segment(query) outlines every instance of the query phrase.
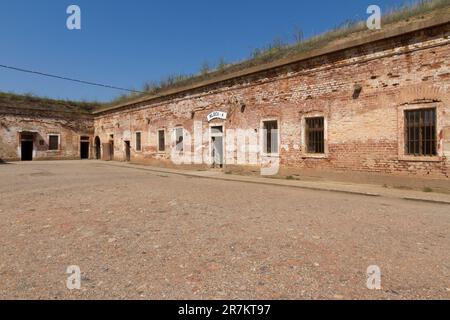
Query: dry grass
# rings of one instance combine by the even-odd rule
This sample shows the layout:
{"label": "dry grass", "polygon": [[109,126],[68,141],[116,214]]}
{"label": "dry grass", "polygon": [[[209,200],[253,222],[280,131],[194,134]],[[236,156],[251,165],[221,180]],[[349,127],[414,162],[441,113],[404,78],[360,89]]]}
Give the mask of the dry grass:
{"label": "dry grass", "polygon": [[69,111],[84,112],[88,113],[102,106],[102,104],[97,102],[92,102],[76,101],[56,99],[49,99],[51,98],[37,96],[32,94],[20,95],[12,93],[0,92],[0,104],[10,104],[15,106],[19,105],[23,105],[42,106],[48,109],[48,108],[53,107],[54,110]]}

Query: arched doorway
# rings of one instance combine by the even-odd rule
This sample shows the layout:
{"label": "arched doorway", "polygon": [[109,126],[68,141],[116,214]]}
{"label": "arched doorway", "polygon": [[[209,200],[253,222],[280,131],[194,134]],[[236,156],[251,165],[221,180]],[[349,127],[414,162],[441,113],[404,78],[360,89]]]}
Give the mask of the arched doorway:
{"label": "arched doorway", "polygon": [[95,137],[95,156],[97,160],[100,160],[101,158],[101,142],[99,137],[97,137],[99,136]]}

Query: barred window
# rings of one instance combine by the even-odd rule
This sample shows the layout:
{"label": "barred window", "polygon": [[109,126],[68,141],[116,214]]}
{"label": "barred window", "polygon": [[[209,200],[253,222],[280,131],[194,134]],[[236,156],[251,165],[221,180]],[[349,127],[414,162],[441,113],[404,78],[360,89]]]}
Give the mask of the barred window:
{"label": "barred window", "polygon": [[314,118],[307,118],[306,121],[305,133],[306,141],[306,145],[307,153],[316,154],[325,154],[324,123],[324,117],[316,117]]}
{"label": "barred window", "polygon": [[405,111],[405,151],[407,155],[418,156],[437,156],[437,144],[436,121],[436,109],[434,108],[427,109],[409,110]]}
{"label": "barred window", "polygon": [[165,151],[165,131],[163,130],[159,130],[158,133],[158,151],[163,152]]}
{"label": "barred window", "polygon": [[48,150],[52,150],[53,151],[59,150],[59,136],[57,135],[49,135],[49,145]]}
{"label": "barred window", "polygon": [[141,151],[142,147],[141,142],[141,134],[140,132],[136,132],[136,151]]}
{"label": "barred window", "polygon": [[276,121],[265,121],[264,123],[263,121],[264,133],[264,152],[267,154],[274,154],[278,153],[278,122]]}

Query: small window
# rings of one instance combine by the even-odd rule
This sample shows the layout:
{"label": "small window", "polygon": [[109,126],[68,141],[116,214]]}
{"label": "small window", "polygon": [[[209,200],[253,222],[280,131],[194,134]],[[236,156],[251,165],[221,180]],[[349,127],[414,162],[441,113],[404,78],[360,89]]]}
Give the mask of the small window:
{"label": "small window", "polygon": [[159,130],[158,133],[158,151],[163,152],[165,151],[165,131],[163,130]]}
{"label": "small window", "polygon": [[136,151],[141,151],[142,147],[141,142],[141,132],[136,132]]}
{"label": "small window", "polygon": [[59,150],[59,136],[57,135],[49,135],[49,150]]}
{"label": "small window", "polygon": [[184,148],[184,144],[183,142],[184,136],[184,132],[183,128],[177,128],[176,130],[175,128],[176,142],[176,150],[182,152],[183,152]]}
{"label": "small window", "polygon": [[306,121],[305,131],[306,145],[306,152],[312,154],[325,154],[324,127],[324,117],[316,117],[314,118],[307,118]]}
{"label": "small window", "polygon": [[405,151],[407,155],[416,156],[437,156],[437,144],[436,121],[436,109],[434,108],[427,109],[409,110],[405,111]]}
{"label": "small window", "polygon": [[264,153],[269,154],[277,154],[278,152],[278,122],[276,121],[265,121],[264,123],[263,121],[264,131]]}

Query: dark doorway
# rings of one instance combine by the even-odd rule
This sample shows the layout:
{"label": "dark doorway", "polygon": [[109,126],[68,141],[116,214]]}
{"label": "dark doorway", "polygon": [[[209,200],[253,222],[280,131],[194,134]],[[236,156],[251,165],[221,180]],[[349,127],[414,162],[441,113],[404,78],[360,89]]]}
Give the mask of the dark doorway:
{"label": "dark doorway", "polygon": [[110,140],[109,138],[110,146],[110,160],[114,160],[114,134],[110,134]]}
{"label": "dark doorway", "polygon": [[110,142],[110,150],[109,148],[110,154],[110,160],[114,160],[114,142],[112,139]]}
{"label": "dark doorway", "polygon": [[80,139],[80,157],[82,160],[85,159],[89,159],[89,155],[90,139],[88,136],[81,136]]}
{"label": "dark doorway", "polygon": [[131,152],[130,141],[125,141],[125,159],[128,163],[131,159]]}
{"label": "dark doorway", "polygon": [[81,159],[89,159],[89,142],[81,141],[80,144],[80,155]]}
{"label": "dark doorway", "polygon": [[95,139],[95,156],[97,160],[100,160],[101,158],[101,142],[99,137],[97,136]]}
{"label": "dark doorway", "polygon": [[21,160],[24,161],[32,161],[33,159],[33,144],[34,146],[33,139],[33,135],[22,135],[21,138]]}

